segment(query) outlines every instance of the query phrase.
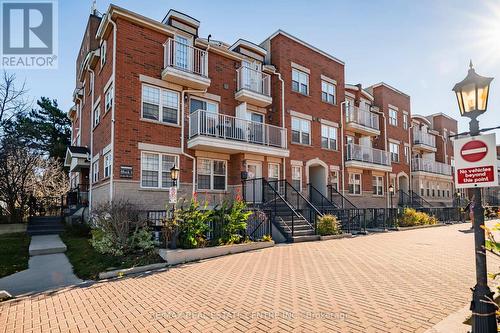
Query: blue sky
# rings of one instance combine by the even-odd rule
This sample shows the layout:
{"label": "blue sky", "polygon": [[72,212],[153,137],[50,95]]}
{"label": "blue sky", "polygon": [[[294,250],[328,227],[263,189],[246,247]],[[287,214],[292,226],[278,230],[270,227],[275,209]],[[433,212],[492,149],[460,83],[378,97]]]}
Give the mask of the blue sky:
{"label": "blue sky", "polygon": [[[442,112],[459,120],[459,130],[464,131],[468,129],[468,121],[459,117],[456,100],[451,90],[454,84],[466,76],[469,59],[473,59],[478,74],[496,77],[492,84],[489,111],[480,118],[481,127],[500,126],[500,2],[495,1],[431,0],[409,1],[393,0],[326,1],[269,1],[254,0],[249,2],[212,0],[208,1],[157,1],[117,0],[112,3],[160,21],[171,7],[201,20],[200,36],[205,37],[209,34],[215,39],[231,43],[242,37],[258,44],[279,27],[346,62],[346,81],[353,84],[362,83],[364,87],[383,81],[410,95],[412,100],[412,113],[425,115],[437,112]],[[57,70],[24,70],[14,71],[20,80],[25,80],[31,97],[47,96],[56,99],[65,111],[72,105],[71,97],[75,82],[75,60],[85,28],[92,0],[81,1],[59,0],[59,66]],[[110,2],[99,0],[96,5],[102,13],[106,10]]]}

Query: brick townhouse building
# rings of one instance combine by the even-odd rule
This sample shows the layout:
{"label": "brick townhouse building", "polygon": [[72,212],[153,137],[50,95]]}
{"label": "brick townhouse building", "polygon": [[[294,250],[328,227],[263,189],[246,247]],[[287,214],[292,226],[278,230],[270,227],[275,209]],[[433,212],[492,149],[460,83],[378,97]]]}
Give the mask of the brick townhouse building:
{"label": "brick townhouse building", "polygon": [[332,199],[332,193],[345,198],[356,207],[388,207],[390,200],[389,185],[394,187],[394,206],[412,191],[428,201],[447,205],[452,183],[448,173],[454,154],[446,134],[456,132],[456,121],[442,114],[425,117],[411,114],[410,96],[383,82],[366,88],[345,83],[344,62],[279,29],[259,44],[242,39],[228,43],[198,36],[199,20],[171,9],[161,22],[112,5],[104,16],[90,15],[76,62],[76,86],[73,96],[75,104],[68,113],[72,123],[72,146],[67,149],[66,163],[70,168],[71,187],[87,190],[91,207],[103,201],[126,199],[152,210],[165,208],[171,186],[170,167],[180,167],[179,196],[188,198],[194,193],[206,195],[212,200],[234,197],[242,188],[242,178],[246,179],[243,193],[247,201],[258,201],[262,196],[262,184],[251,180],[264,178],[269,182],[285,180],[306,198],[314,202],[318,198]]}

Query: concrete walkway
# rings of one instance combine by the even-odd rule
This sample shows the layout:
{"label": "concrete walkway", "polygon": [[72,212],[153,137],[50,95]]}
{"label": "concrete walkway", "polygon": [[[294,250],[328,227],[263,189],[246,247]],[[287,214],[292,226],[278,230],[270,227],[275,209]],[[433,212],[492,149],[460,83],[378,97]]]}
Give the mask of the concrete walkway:
{"label": "concrete walkway", "polygon": [[30,247],[29,269],[25,270],[0,279],[0,290],[7,290],[11,295],[16,296],[38,292],[81,283],[82,281],[73,274],[72,266],[64,253],[66,251],[66,247],[58,235],[46,235],[42,236],[32,236]]}

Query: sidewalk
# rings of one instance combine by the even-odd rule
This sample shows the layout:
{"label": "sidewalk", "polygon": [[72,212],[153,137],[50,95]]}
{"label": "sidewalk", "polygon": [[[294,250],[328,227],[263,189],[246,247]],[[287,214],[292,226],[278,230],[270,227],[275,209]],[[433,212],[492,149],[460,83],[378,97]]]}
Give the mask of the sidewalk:
{"label": "sidewalk", "polygon": [[0,279],[0,290],[7,290],[12,296],[16,296],[43,291],[76,284],[84,282],[77,278],[73,273],[72,267],[68,259],[65,254],[66,247],[58,235],[49,235],[45,236],[32,236],[30,247],[29,269],[25,270]]}

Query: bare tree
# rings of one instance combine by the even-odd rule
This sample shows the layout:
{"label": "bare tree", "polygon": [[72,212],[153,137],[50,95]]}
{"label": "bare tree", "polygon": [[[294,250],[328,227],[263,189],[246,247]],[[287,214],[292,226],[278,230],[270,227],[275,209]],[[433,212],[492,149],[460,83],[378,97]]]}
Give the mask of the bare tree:
{"label": "bare tree", "polygon": [[28,148],[14,143],[7,140],[3,140],[5,143],[3,149],[0,149],[0,201],[5,203],[7,216],[10,216],[10,222],[20,222],[26,214],[30,198],[35,198],[36,201],[40,202],[44,200],[51,199],[58,204],[61,196],[67,191],[68,185],[67,175],[55,159],[48,159]]}
{"label": "bare tree", "polygon": [[4,71],[0,83],[0,137],[4,136],[6,125],[10,122],[17,116],[25,113],[30,109],[31,105],[27,96],[27,92],[24,81],[20,86],[16,86],[16,78],[15,74],[10,74]]}

